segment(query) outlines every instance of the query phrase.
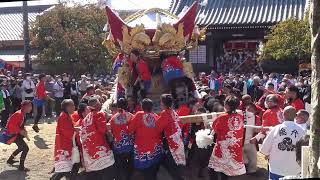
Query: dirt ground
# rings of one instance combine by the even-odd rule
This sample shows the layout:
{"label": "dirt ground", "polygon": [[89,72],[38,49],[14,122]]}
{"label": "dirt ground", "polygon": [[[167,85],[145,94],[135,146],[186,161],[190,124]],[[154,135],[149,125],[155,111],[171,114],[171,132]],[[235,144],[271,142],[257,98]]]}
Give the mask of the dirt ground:
{"label": "dirt ground", "polygon": [[[29,153],[27,157],[26,163],[26,167],[30,169],[30,172],[24,173],[17,170],[17,166],[7,166],[6,161],[9,156],[16,148],[16,144],[9,145],[0,144],[0,180],[48,180],[52,174],[48,174],[52,170],[53,164],[53,148],[55,135],[55,131],[56,123],[49,120],[39,125],[40,129],[40,133],[37,134],[32,130],[30,125],[27,126],[31,140],[30,142],[27,142],[29,146]],[[258,154],[258,163],[259,171],[254,175],[247,175],[231,179],[238,180],[262,180],[267,179],[266,162],[260,154]],[[207,177],[203,178],[197,178],[195,171],[192,167],[186,169],[184,174],[186,180],[207,180]],[[158,180],[169,180],[172,179],[168,176],[167,172],[162,169],[160,171]],[[139,175],[136,174],[132,180],[140,180]],[[83,177],[79,177],[79,180],[84,178]]]}

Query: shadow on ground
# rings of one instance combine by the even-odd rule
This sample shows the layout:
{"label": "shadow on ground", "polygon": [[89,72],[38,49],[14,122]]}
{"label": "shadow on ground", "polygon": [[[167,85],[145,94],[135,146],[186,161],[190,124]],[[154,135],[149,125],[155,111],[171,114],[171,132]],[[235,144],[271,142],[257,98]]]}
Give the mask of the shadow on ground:
{"label": "shadow on ground", "polygon": [[49,149],[49,144],[47,144],[45,140],[38,135],[34,136],[34,141],[35,139],[34,143],[37,148],[42,149]]}
{"label": "shadow on ground", "polygon": [[0,179],[3,180],[25,180],[28,176],[26,172],[18,171],[20,170],[16,170],[10,169],[12,170],[6,170],[0,173]]}

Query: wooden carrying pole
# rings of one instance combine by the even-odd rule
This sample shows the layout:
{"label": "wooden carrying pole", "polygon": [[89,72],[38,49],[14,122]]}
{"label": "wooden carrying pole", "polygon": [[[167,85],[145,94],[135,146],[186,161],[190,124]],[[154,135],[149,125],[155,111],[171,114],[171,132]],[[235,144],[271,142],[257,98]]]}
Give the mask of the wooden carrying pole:
{"label": "wooden carrying pole", "polygon": [[[204,122],[205,123],[205,127],[208,123],[215,121],[217,117],[221,115],[226,114],[226,112],[213,112],[215,113],[199,114],[195,115],[181,116],[179,117],[181,122],[185,124],[186,123],[200,123]],[[244,125],[245,128],[263,129],[270,129],[273,127],[262,126],[248,125]],[[243,111],[239,110],[237,110],[237,113],[242,114],[243,114]],[[254,116],[252,117],[246,117],[249,118],[255,118]]]}
{"label": "wooden carrying pole", "polygon": [[[185,116],[181,116],[179,117],[181,122],[185,124],[186,123],[200,123],[205,121],[209,122],[213,122],[217,117],[221,115],[226,114],[226,112],[215,112],[213,113],[203,114],[191,115]],[[237,110],[237,113],[243,114],[244,113],[240,110]]]}

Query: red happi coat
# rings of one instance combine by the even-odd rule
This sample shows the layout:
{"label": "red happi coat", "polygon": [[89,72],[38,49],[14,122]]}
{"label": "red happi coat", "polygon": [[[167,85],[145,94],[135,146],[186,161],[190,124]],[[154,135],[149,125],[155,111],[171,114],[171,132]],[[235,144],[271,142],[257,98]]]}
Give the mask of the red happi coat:
{"label": "red happi coat", "polygon": [[138,111],[135,115],[129,122],[128,128],[130,133],[134,135],[135,138],[134,143],[134,167],[138,169],[145,169],[150,167],[155,164],[160,162],[162,155],[163,148],[162,147],[162,133],[157,130],[156,126],[159,116],[154,113],[147,113],[142,111]]}
{"label": "red happi coat", "polygon": [[158,122],[159,126],[160,127],[156,129],[162,130],[163,129],[165,137],[167,141],[170,152],[177,165],[185,165],[186,163],[186,159],[184,150],[184,146],[182,136],[181,129],[178,123],[180,122],[179,116],[177,114],[174,110],[170,109],[166,109],[161,112]]}
{"label": "red happi coat", "polygon": [[128,122],[132,119],[133,115],[130,113],[122,110],[112,116],[111,120],[109,121],[111,129],[112,134],[114,138],[113,145],[113,150],[115,154],[128,153],[132,152],[133,150],[133,136],[129,133],[128,126]]}
{"label": "red happi coat", "polygon": [[[184,144],[185,145],[187,146],[189,143],[189,137],[191,130],[191,124],[189,123],[183,123],[179,122],[180,127],[182,131],[182,135]],[[184,116],[191,115],[192,111],[191,108],[189,108],[187,104],[184,104],[180,106],[179,107],[177,110],[177,114],[180,116]]]}
{"label": "red happi coat", "polygon": [[[80,117],[78,113],[79,112],[76,112],[71,115],[73,122],[74,129],[75,128],[81,128],[82,123],[83,119],[83,118]],[[80,158],[83,163],[83,158],[82,145],[80,137],[80,133],[77,131],[76,130],[76,134],[75,138],[76,144],[78,147],[79,152],[80,154]]]}
{"label": "red happi coat", "polygon": [[8,132],[8,134],[13,135],[17,135],[19,134],[21,130],[25,129],[24,126],[24,115],[21,110],[19,110],[17,111],[9,117],[6,127]]}
{"label": "red happi coat", "polygon": [[107,125],[105,114],[102,112],[93,111],[86,116],[82,121],[80,126],[81,128],[80,132],[80,136],[82,144],[83,159],[84,163],[83,164],[87,172],[98,171],[104,169],[113,165],[115,163],[113,153],[106,141]]}
{"label": "red happi coat", "polygon": [[55,142],[54,153],[55,165],[54,163],[55,171],[56,172],[70,172],[73,166],[71,158],[73,145],[72,144],[72,138],[74,133],[74,129],[71,118],[67,113],[63,112],[62,112],[58,118],[57,122],[56,133]]}
{"label": "red happi coat", "polygon": [[244,119],[242,115],[238,114],[225,114],[220,116],[214,121],[212,125],[212,129],[217,137],[213,152],[210,158],[208,167],[213,169],[217,172],[221,172],[229,176],[236,176],[241,175],[246,173],[245,165],[244,165],[242,153],[243,140],[244,126]]}

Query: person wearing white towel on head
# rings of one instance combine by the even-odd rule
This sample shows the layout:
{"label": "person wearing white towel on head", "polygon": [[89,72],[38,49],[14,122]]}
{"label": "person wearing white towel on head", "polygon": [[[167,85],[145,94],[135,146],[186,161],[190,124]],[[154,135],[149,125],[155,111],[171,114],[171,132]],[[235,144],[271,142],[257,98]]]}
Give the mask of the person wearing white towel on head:
{"label": "person wearing white towel on head", "polygon": [[276,126],[272,129],[265,139],[263,143],[260,151],[269,159],[269,179],[273,180],[277,180],[282,177],[292,175],[296,175],[300,173],[300,167],[296,161],[296,157],[295,153],[296,145],[297,141],[301,139],[304,135],[305,131],[294,122],[296,115],[296,110],[292,106],[288,106],[283,110],[284,122]]}

